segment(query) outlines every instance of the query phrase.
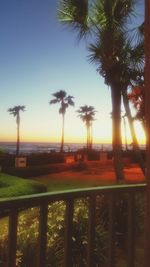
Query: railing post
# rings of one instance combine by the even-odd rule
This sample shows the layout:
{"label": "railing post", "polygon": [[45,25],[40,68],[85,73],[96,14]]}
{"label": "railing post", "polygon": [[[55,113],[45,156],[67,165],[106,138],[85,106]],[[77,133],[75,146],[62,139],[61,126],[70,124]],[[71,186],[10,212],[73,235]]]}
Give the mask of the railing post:
{"label": "railing post", "polygon": [[16,210],[12,209],[9,215],[9,222],[8,239],[8,267],[16,267],[16,255],[17,239],[17,232],[18,216],[18,212]]}
{"label": "railing post", "polygon": [[73,224],[73,216],[74,202],[72,198],[69,198],[66,202],[66,206],[65,223],[65,238],[64,255],[64,267],[71,267],[72,265],[72,240]]}
{"label": "railing post", "polygon": [[45,267],[46,265],[46,252],[47,236],[47,224],[48,210],[48,206],[47,204],[43,204],[40,206],[40,210],[39,227],[39,245],[38,262],[38,267]]}
{"label": "railing post", "polygon": [[127,247],[128,255],[128,265],[126,266],[130,267],[134,267],[135,265],[135,226],[136,228],[135,221],[135,196],[133,192],[128,194],[128,228],[127,243],[128,249]]}
{"label": "railing post", "polygon": [[93,196],[90,196],[89,201],[89,217],[88,234],[88,244],[87,261],[87,267],[93,267],[95,266],[94,261],[94,255],[95,239],[95,226],[96,214],[95,210],[96,212],[96,199],[95,195],[91,195]]}

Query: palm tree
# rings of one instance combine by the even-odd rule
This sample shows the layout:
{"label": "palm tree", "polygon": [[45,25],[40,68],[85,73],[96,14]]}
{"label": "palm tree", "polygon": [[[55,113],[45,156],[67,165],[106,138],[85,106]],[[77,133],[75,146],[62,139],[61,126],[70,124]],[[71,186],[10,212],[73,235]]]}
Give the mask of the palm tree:
{"label": "palm tree", "polygon": [[94,118],[96,111],[94,107],[93,106],[89,106],[85,105],[83,106],[81,106],[77,112],[79,113],[79,117],[81,118],[83,122],[85,122],[87,133],[87,150],[90,149],[92,149],[92,124],[94,120]]}
{"label": "palm tree", "polygon": [[25,111],[25,106],[23,105],[24,106],[17,105],[19,106],[14,106],[13,108],[9,108],[8,111],[9,113],[15,117],[16,117],[17,131],[17,135],[16,150],[16,156],[20,155],[19,154],[20,142],[20,111]]}
{"label": "palm tree", "polygon": [[122,158],[121,124],[121,91],[120,82],[122,75],[122,63],[121,59],[122,55],[122,49],[125,43],[126,37],[127,39],[126,28],[128,19],[134,10],[136,0],[108,0],[110,1],[102,0],[89,1],[85,0],[76,1],[66,0],[61,0],[60,3],[59,17],[62,22],[71,25],[74,30],[78,31],[80,39],[90,33],[89,43],[90,60],[98,64],[98,71],[104,78],[106,84],[110,86],[111,91],[112,107],[112,141],[114,157],[114,164],[117,180],[123,180],[123,170],[121,156]]}
{"label": "palm tree", "polygon": [[125,150],[127,151],[128,150],[127,137],[127,133],[126,122],[126,118],[125,120],[126,116],[126,112],[123,116],[122,114],[123,123],[124,129],[125,143]]}
{"label": "palm tree", "polygon": [[[131,65],[129,72],[128,71],[129,75],[127,73],[127,78],[130,83],[130,93],[126,93],[128,100],[131,100],[137,112],[135,118],[140,120],[142,123],[144,131],[145,129],[145,85],[144,76],[145,60],[144,39],[144,21],[137,29],[137,33],[138,39],[134,48],[132,50],[130,47],[130,56],[128,61],[127,64],[129,66]],[[125,68],[128,69],[128,68],[129,67]]]}
{"label": "palm tree", "polygon": [[59,113],[62,115],[62,134],[61,143],[60,152],[63,152],[64,148],[64,129],[65,119],[66,109],[70,106],[74,106],[74,103],[73,98],[75,97],[68,95],[67,97],[67,93],[63,90],[61,90],[51,95],[55,98],[53,99],[49,102],[49,104],[53,104],[60,103]]}
{"label": "palm tree", "polygon": [[122,66],[120,66],[120,73],[122,73],[120,81],[120,86],[122,93],[123,102],[127,118],[128,118],[129,126],[131,134],[133,146],[133,151],[141,169],[144,175],[145,173],[145,165],[139,146],[136,134],[134,127],[134,119],[132,116],[130,108],[129,101],[128,89],[135,86],[137,83],[139,86],[139,80],[140,82],[144,80],[143,77],[145,61],[144,48],[144,42],[142,33],[143,25],[142,23],[136,30],[137,36],[138,36],[137,40],[134,40],[134,44],[132,44],[131,40],[127,41],[124,45],[122,52],[121,58]]}

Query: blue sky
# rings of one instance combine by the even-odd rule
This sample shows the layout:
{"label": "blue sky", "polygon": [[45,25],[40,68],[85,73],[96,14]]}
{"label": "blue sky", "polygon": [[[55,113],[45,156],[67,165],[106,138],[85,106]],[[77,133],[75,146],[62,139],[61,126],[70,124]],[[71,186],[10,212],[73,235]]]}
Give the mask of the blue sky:
{"label": "blue sky", "polygon": [[[67,111],[65,131],[66,141],[84,142],[85,138],[85,128],[82,121],[77,117],[76,110],[82,105],[93,105],[97,111],[96,118],[93,128],[95,142],[106,142],[111,140],[111,122],[109,113],[111,112],[110,90],[104,84],[103,80],[96,71],[96,67],[88,62],[86,46],[85,41],[77,42],[76,34],[58,22],[57,15],[57,7],[58,1],[54,0],[0,0],[0,7],[0,91],[1,95],[0,116],[1,131],[0,132],[0,141],[16,140],[16,128],[15,119],[7,113],[7,109],[16,105],[26,105],[26,112],[21,114],[21,137],[22,141],[59,141],[61,133],[61,118],[58,112],[59,105],[49,105],[53,93],[61,89],[75,97],[75,108],[70,107]],[[138,13],[142,12],[139,8]]]}

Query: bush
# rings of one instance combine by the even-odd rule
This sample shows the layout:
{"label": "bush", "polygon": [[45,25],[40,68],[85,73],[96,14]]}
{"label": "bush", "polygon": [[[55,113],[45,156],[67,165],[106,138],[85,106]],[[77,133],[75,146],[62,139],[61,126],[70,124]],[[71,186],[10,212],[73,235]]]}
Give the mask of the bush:
{"label": "bush", "polygon": [[59,163],[63,163],[65,162],[65,158],[63,153],[55,152],[51,153],[34,153],[27,156],[27,166],[43,165],[50,164]]}
{"label": "bush", "polygon": [[96,160],[99,160],[100,158],[100,152],[92,149],[90,151],[89,149],[87,156],[88,154],[88,160],[92,160],[90,161],[94,160],[92,161]]}
{"label": "bush", "polygon": [[62,164],[57,164],[41,165],[33,166],[22,168],[6,168],[4,169],[5,173],[9,173],[8,174],[21,177],[26,178],[34,177],[46,174],[62,172],[67,170],[74,169],[75,169],[78,164],[76,163],[69,164],[61,163]]}
{"label": "bush", "polygon": [[[20,155],[20,157],[26,157],[27,161],[27,166],[35,166],[51,164],[60,163],[64,163],[65,161],[65,157],[64,153],[60,153],[55,152],[51,153],[35,153],[27,155]],[[1,165],[3,170],[5,170],[7,168],[11,168],[15,167],[15,159],[16,155],[7,153],[4,153],[0,152],[0,165]]]}
{"label": "bush", "polygon": [[[31,267],[36,266],[37,261],[36,257],[38,249],[38,232],[39,208],[32,208],[20,213],[19,220],[17,243],[17,267],[24,267],[26,266]],[[47,245],[47,267],[59,267],[63,266],[64,246],[64,241],[65,223],[64,219],[66,206],[63,201],[57,201],[48,206],[48,222]],[[73,246],[73,267],[78,266],[87,266],[86,255],[87,257],[87,230],[88,224],[87,217],[88,219],[87,200],[77,200],[75,203],[73,223],[73,234],[72,238]],[[97,234],[96,241],[96,247],[99,243],[99,249],[95,250],[95,263],[100,258],[102,251],[104,252],[106,248],[106,236],[104,232],[103,226],[102,225],[96,230]],[[7,228],[5,222],[3,233],[0,237],[0,251],[1,267],[4,267],[3,262],[5,261],[6,257],[5,258],[7,247]]]}
{"label": "bush", "polygon": [[15,165],[15,156],[4,152],[1,152],[0,155],[0,164],[2,167],[2,169],[8,167],[14,167]]}

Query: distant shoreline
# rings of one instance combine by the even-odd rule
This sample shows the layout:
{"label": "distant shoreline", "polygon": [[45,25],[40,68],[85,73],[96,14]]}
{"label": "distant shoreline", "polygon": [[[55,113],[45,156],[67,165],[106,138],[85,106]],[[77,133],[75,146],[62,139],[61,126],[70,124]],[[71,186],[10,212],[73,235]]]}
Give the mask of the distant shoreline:
{"label": "distant shoreline", "polygon": [[[55,151],[55,152],[59,152],[60,150],[60,143],[54,142],[21,142],[20,145],[20,153],[36,153],[47,152],[47,153]],[[80,149],[84,149],[86,148],[86,144],[84,143],[65,143],[64,146],[64,151],[67,152],[74,152]],[[0,149],[10,153],[15,153],[16,147],[16,142],[11,142],[0,142]],[[112,145],[110,144],[93,144],[93,149],[98,150],[112,151]]]}
{"label": "distant shoreline", "polygon": [[[42,153],[59,152],[60,148],[60,143],[54,142],[21,142],[20,145],[20,154]],[[72,143],[68,142],[64,144],[64,152],[75,152],[80,149],[84,149],[86,148],[86,144],[84,143]],[[3,151],[8,153],[15,154],[16,148],[16,142],[10,142],[12,141],[8,142],[0,142],[0,151]],[[93,149],[99,151],[112,151],[112,145],[110,144],[94,143],[93,145]],[[145,149],[145,145],[140,145],[141,149]],[[131,149],[131,146],[128,146],[129,150]]]}

